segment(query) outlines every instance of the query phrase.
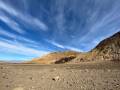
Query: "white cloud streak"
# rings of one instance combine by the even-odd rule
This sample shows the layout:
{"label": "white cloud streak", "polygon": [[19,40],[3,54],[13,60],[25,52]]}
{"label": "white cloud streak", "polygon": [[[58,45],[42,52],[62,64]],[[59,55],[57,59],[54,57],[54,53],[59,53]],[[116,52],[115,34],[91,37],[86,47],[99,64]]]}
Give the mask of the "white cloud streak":
{"label": "white cloud streak", "polygon": [[46,41],[59,48],[66,49],[74,51],[82,52],[84,51],[77,48],[70,46],[60,44],[54,41],[46,40]]}
{"label": "white cloud streak", "polygon": [[84,51],[78,48],[77,48],[70,46],[65,46],[67,50],[68,49],[74,51],[80,52],[84,52]]}
{"label": "white cloud streak", "polygon": [[[19,36],[13,33],[7,31],[1,28],[0,29],[0,35],[2,35],[13,39],[15,44],[15,42],[22,42],[23,42],[29,45],[32,44],[34,46],[35,44],[35,47],[40,45],[35,41],[27,38],[19,35]],[[1,39],[0,38],[0,40],[1,40]],[[6,40],[6,39],[5,38],[5,40]],[[22,44],[23,43],[21,43],[21,44]]]}
{"label": "white cloud streak", "polygon": [[21,34],[24,34],[26,32],[20,28],[19,24],[16,23],[16,22],[9,18],[4,15],[0,14],[0,20],[7,24],[11,29]]}
{"label": "white cloud streak", "polygon": [[[3,2],[4,1],[0,1],[0,9],[1,9],[13,16],[17,18],[25,24],[31,26],[35,28],[39,28],[39,30],[47,31],[46,30],[48,29],[47,25],[46,25],[41,21],[37,18],[30,16],[31,15],[21,13],[20,11],[15,9],[8,4]],[[4,18],[2,19],[6,22],[7,20],[7,24],[10,26],[12,25],[9,23],[8,22],[8,18]],[[11,24],[15,24],[16,23],[14,23]],[[18,29],[17,27],[16,29]],[[6,19],[6,20],[5,21],[5,19]],[[9,21],[10,21],[10,20],[9,19]],[[13,25],[13,26],[14,26],[15,25]]]}
{"label": "white cloud streak", "polygon": [[[22,44],[16,43],[12,44],[14,43],[10,43],[10,40],[8,44],[8,40],[4,41],[0,41],[0,45],[1,49],[0,51],[3,50],[3,51],[9,53],[7,52],[16,54],[20,55],[24,55],[29,57],[30,56],[40,56],[49,52],[45,51],[42,51],[35,49],[27,47]],[[6,41],[7,41],[7,42],[6,43]]]}
{"label": "white cloud streak", "polygon": [[[120,24],[119,26],[120,20],[119,21],[120,17],[120,13],[119,15],[120,9],[120,5],[119,7],[118,2],[116,2],[115,4],[114,2],[112,9],[109,11],[105,11],[107,12],[104,16],[104,18],[102,15],[102,18],[99,18],[98,15],[100,13],[97,13],[101,11],[99,9],[102,7],[97,8],[96,6],[97,9],[95,10],[98,10],[93,12],[95,13],[91,14],[91,16],[87,19],[89,19],[90,29],[89,27],[89,32],[82,37],[81,37],[79,41],[81,42],[89,39],[90,40],[92,38],[96,38],[92,36],[97,35],[95,34],[100,33],[102,34],[106,32],[107,32],[106,35],[105,35],[101,38],[105,39],[104,38],[109,36],[110,35],[119,31],[118,29],[120,28]],[[101,33],[102,31],[103,33]]]}
{"label": "white cloud streak", "polygon": [[50,43],[55,46],[59,47],[60,48],[64,48],[62,49],[66,48],[62,45],[53,41],[47,41]]}
{"label": "white cloud streak", "polygon": [[0,29],[0,35],[2,35],[12,38],[16,38],[16,35],[6,31],[1,28]]}

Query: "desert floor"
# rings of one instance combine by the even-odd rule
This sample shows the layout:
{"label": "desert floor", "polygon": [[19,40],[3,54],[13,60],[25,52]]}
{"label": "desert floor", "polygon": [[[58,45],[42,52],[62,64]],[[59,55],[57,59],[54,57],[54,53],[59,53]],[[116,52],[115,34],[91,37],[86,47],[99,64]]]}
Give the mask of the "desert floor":
{"label": "desert floor", "polygon": [[30,64],[5,64],[1,63],[0,66],[0,90],[120,90],[120,62],[94,62],[90,63],[73,64],[66,65],[68,64],[52,65],[48,65]]}

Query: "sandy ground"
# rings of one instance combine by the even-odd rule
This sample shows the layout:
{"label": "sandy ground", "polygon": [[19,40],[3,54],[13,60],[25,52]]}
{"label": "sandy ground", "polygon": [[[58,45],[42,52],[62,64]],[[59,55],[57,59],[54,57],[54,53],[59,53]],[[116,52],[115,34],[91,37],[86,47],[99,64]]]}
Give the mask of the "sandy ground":
{"label": "sandy ground", "polygon": [[100,63],[91,63],[73,64],[68,65],[64,64],[58,65],[46,65],[22,64],[0,64],[0,90],[120,90],[120,62],[113,63],[111,62],[104,62]]}

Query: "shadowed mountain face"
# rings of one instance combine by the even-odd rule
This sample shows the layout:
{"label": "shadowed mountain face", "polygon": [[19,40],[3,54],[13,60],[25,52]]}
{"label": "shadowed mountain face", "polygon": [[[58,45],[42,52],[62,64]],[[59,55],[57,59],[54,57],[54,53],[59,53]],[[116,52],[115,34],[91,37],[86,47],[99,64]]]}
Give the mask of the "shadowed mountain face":
{"label": "shadowed mountain face", "polygon": [[40,58],[33,59],[32,61],[28,62],[29,63],[34,63],[49,64],[56,63],[54,64],[65,63],[76,63],[88,61],[98,61],[109,60],[116,61],[120,60],[120,32],[117,33],[110,37],[102,41],[93,49],[89,52],[85,53],[80,53],[72,51],[60,52],[51,53]]}

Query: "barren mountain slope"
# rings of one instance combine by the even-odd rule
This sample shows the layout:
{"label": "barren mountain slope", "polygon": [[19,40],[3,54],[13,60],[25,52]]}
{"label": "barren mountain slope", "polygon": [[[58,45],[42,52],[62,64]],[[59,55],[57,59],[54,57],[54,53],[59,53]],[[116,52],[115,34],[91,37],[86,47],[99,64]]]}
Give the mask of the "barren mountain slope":
{"label": "barren mountain slope", "polygon": [[57,63],[55,64],[60,63],[64,63],[69,61],[77,57],[77,55],[81,54],[78,52],[70,51],[67,51],[63,52],[54,52],[46,55],[39,58],[39,57],[32,60],[32,61],[26,63],[35,63],[46,64]]}
{"label": "barren mountain slope", "polygon": [[117,33],[110,37],[100,42],[94,49],[89,52],[85,53],[84,55],[80,55],[76,58],[73,60],[72,59],[72,63],[78,63],[82,61],[96,61],[101,60],[99,61],[106,60],[111,60],[116,61],[120,60],[120,32]]}

